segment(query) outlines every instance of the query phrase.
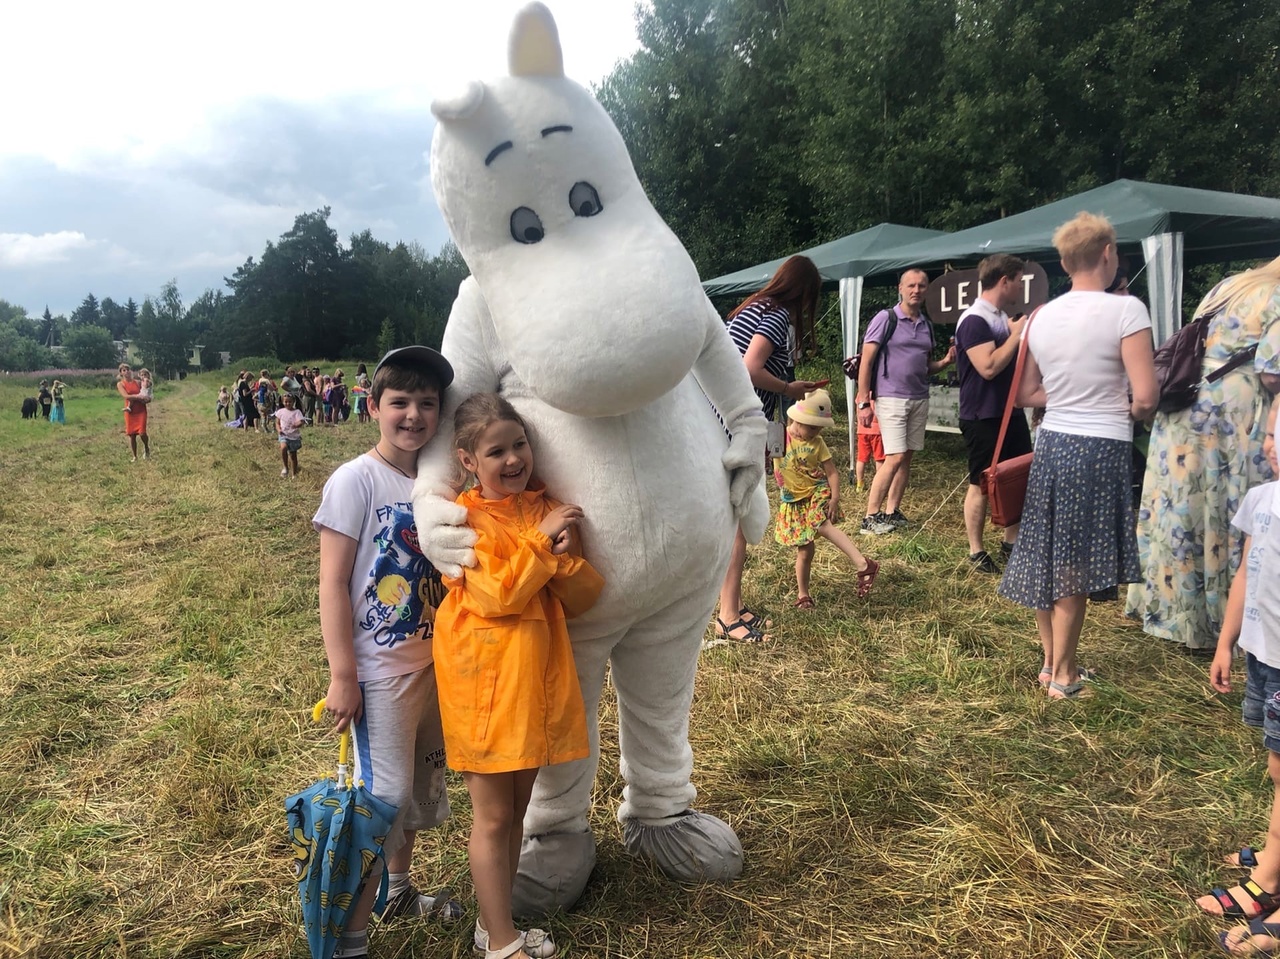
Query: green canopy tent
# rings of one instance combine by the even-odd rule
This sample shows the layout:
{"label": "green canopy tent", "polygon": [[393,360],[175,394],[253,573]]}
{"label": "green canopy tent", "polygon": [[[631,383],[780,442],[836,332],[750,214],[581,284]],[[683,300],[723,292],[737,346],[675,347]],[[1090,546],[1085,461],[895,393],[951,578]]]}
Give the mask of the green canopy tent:
{"label": "green canopy tent", "polygon": [[[814,262],[825,281],[833,283],[858,274],[849,271],[858,263],[880,251],[923,240],[946,236],[942,231],[882,223],[867,229],[797,252],[808,257]],[[703,287],[708,296],[745,296],[763,287],[782,263],[793,253],[787,256],[702,282]]]}
{"label": "green canopy tent", "polygon": [[[1144,255],[1155,340],[1157,346],[1181,327],[1182,276],[1184,264],[1273,257],[1280,252],[1280,200],[1122,179],[1098,188],[1009,217],[953,233],[892,243],[885,234],[872,238],[865,252],[840,261],[838,274],[824,272],[824,277],[839,281],[844,354],[855,353],[859,339],[859,316],[864,280],[912,268],[970,267],[989,254],[1003,252],[1053,262],[1058,258],[1050,240],[1056,228],[1082,210],[1106,215],[1115,228],[1121,250]],[[879,227],[845,238],[850,241],[883,228]],[[852,423],[853,392],[847,391]],[[764,267],[753,268],[758,280]],[[714,280],[703,283],[706,289],[720,281]],[[884,224],[884,229],[911,229]]]}
{"label": "green canopy tent", "polygon": [[[910,267],[971,266],[990,253],[1005,252],[1029,258],[1057,260],[1051,241],[1054,229],[1083,210],[1107,216],[1115,228],[1120,247],[1143,252],[1148,274],[1148,289],[1157,345],[1181,327],[1182,268],[1186,264],[1275,256],[1280,250],[1280,200],[1121,179],[1098,188],[1009,217],[950,234],[890,248],[880,248],[850,264],[849,280],[860,283],[865,278],[894,273]],[[854,313],[845,319],[845,348],[857,343],[856,311],[860,301],[860,287],[855,295],[842,296],[842,306],[847,299]]]}

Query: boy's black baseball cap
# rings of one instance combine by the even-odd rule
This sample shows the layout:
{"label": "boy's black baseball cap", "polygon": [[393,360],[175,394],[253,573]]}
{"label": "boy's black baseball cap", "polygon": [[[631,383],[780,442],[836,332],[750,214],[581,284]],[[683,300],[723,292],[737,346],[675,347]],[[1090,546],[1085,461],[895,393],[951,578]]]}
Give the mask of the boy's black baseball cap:
{"label": "boy's black baseball cap", "polygon": [[399,366],[425,366],[439,379],[441,389],[447,387],[454,379],[454,371],[448,360],[436,350],[419,344],[389,350],[380,361],[374,371],[374,377],[382,367],[389,363]]}

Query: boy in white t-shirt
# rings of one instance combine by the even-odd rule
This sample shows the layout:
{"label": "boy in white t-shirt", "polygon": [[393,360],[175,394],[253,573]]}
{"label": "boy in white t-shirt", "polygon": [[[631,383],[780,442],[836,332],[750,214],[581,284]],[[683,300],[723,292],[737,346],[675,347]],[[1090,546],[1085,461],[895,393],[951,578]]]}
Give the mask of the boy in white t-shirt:
{"label": "boy in white t-shirt", "polygon": [[[389,886],[382,921],[401,915],[437,915],[449,921],[461,918],[463,910],[446,889],[432,897],[419,895],[408,879],[416,830],[438,826],[448,817],[444,749],[432,656],[434,615],[445,593],[439,574],[420,551],[410,500],[420,451],[436,433],[444,390],[454,377],[447,359],[425,346],[411,346],[388,351],[374,372],[369,409],[379,428],[380,439],[370,451],[339,467],[327,482],[313,524],[320,535],[320,618],[331,677],[325,705],[339,732],[351,726],[356,756],[354,779],[400,810],[383,846]],[[367,955],[367,922],[377,895],[378,881],[368,881],[349,915],[334,959],[353,959]],[[370,879],[382,874],[376,865]]]}
{"label": "boy in white t-shirt", "polygon": [[[1268,769],[1275,791],[1265,847],[1257,850],[1246,847],[1227,862],[1252,868],[1249,877],[1230,890],[1218,888],[1196,901],[1205,912],[1254,922],[1220,934],[1220,942],[1229,954],[1270,955],[1280,949],[1280,616],[1276,608],[1280,581],[1280,482],[1269,482],[1249,490],[1231,524],[1245,534],[1244,559],[1233,580],[1210,676],[1212,687],[1222,693],[1233,691],[1230,674],[1236,644],[1246,651],[1246,682],[1243,709],[1244,723],[1263,730],[1263,743],[1268,751]],[[1266,428],[1263,450],[1274,472],[1279,473],[1274,435],[1278,405],[1273,403]]]}

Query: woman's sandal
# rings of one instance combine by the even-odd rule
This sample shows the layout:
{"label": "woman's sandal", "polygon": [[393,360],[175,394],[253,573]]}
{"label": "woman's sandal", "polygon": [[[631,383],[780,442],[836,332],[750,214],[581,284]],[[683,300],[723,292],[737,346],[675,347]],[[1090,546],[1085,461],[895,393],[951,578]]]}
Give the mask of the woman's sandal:
{"label": "woman's sandal", "polygon": [[[1231,940],[1231,933],[1240,931],[1241,927],[1219,933],[1218,939],[1221,946],[1228,955],[1262,957],[1273,956],[1280,952],[1276,945],[1265,947],[1254,944],[1251,940],[1256,936],[1265,936],[1273,940],[1273,943],[1280,943],[1280,922],[1267,922],[1259,917],[1250,921],[1244,934],[1238,938]],[[1249,951],[1241,952],[1232,947],[1249,946]]]}
{"label": "woman's sandal", "polygon": [[866,558],[866,567],[856,573],[856,579],[857,587],[856,594],[858,598],[863,598],[868,595],[880,570],[880,564],[874,559]]}
{"label": "woman's sandal", "polygon": [[1223,864],[1234,867],[1253,868],[1257,867],[1258,863],[1256,852],[1251,846],[1245,846],[1240,849],[1238,853],[1229,854],[1228,856],[1223,857]]}
{"label": "woman's sandal", "polygon": [[811,597],[807,595],[798,598],[794,604],[794,608],[802,610],[811,610],[815,609],[815,604]]}
{"label": "woman's sandal", "polygon": [[[716,634],[718,638],[732,642],[737,642],[751,644],[764,643],[770,640],[770,636],[741,618],[728,625],[717,616],[716,620]],[[746,630],[746,636],[738,636],[732,635],[735,630]]]}
{"label": "woman's sandal", "polygon": [[1051,681],[1048,685],[1049,698],[1057,700],[1072,700],[1081,698],[1085,691],[1084,681],[1079,681],[1065,685]]}
{"label": "woman's sandal", "polygon": [[762,617],[746,606],[742,606],[739,611],[739,619],[749,625],[759,629],[768,629],[773,625],[772,621],[767,615]]}
{"label": "woman's sandal", "polygon": [[1239,884],[1241,889],[1257,909],[1246,912],[1245,905],[1237,899],[1226,889],[1215,886],[1210,893],[1218,902],[1222,908],[1222,913],[1214,913],[1201,909],[1209,915],[1232,919],[1254,920],[1280,909],[1280,893],[1268,892],[1250,878],[1245,878]]}

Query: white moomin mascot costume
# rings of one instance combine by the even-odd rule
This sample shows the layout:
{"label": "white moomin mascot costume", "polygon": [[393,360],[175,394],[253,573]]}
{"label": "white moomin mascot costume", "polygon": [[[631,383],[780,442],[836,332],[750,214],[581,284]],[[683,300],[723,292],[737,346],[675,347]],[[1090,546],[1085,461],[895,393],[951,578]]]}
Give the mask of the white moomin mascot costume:
{"label": "white moomin mascot costume", "polygon": [[541,770],[528,813],[515,901],[517,915],[538,916],[572,905],[582,893],[596,858],[587,815],[599,754],[597,713],[607,665],[617,694],[624,797],[619,813],[627,851],[653,859],[667,875],[680,880],[731,880],[742,872],[742,846],[726,822],[689,809],[695,795],[688,724],[701,638],[712,612],[739,518],[750,540],[759,539],[769,516],[762,479],[766,424],[740,355],[701,289],[695,266],[640,187],[621,136],[604,110],[584,88],[566,78],[555,23],[545,5],[532,2],[516,18],[509,44],[509,75],[433,103],[432,181],[439,208],[472,274],[460,287],[441,346],[457,372],[442,409],[440,435],[423,452],[413,498],[424,552],[445,572],[474,563],[471,534],[447,484],[452,464],[452,416],[458,402],[477,391],[497,391],[511,402],[529,424],[538,473],[553,496],[584,508],[583,551],[608,584],[595,608],[569,626],[592,739],[590,758]]}

